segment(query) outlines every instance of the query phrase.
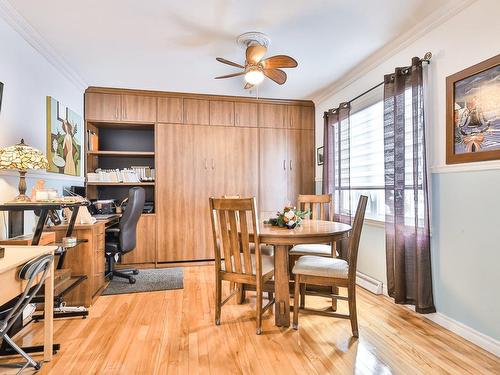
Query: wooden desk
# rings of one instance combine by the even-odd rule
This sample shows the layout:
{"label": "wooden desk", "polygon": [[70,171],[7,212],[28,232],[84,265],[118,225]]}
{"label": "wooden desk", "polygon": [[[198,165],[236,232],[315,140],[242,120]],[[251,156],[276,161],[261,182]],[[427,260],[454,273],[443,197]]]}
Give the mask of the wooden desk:
{"label": "wooden desk", "polygon": [[[105,284],[104,274],[105,268],[105,257],[104,253],[105,231],[107,220],[100,220],[93,224],[75,224],[72,235],[81,240],[87,241],[67,250],[63,268],[71,270],[71,276],[87,276],[87,279],[82,282],[64,296],[64,300],[68,306],[81,306],[90,307],[99,296]],[[56,241],[61,241],[66,236],[68,225],[63,223],[62,225],[46,227],[44,232],[55,232]]]}
{"label": "wooden desk", "polygon": [[260,224],[260,243],[274,245],[275,279],[275,325],[287,327],[290,326],[290,300],[289,281],[290,277],[288,263],[289,256],[288,252],[291,247],[296,244],[319,243],[333,243],[348,236],[351,230],[351,226],[346,224],[335,222],[316,220],[304,220],[299,227],[292,229],[282,228],[264,224]]}
{"label": "wooden desk", "polygon": [[[0,258],[0,283],[1,287],[0,298],[0,305],[4,304],[21,294],[26,286],[26,281],[18,279],[18,274],[21,267],[27,262],[39,256],[47,254],[53,254],[57,247],[55,246],[5,246],[5,254],[3,258]],[[45,293],[44,310],[45,314],[44,325],[44,360],[49,362],[52,358],[53,349],[53,315],[54,265],[52,264],[45,282]]]}

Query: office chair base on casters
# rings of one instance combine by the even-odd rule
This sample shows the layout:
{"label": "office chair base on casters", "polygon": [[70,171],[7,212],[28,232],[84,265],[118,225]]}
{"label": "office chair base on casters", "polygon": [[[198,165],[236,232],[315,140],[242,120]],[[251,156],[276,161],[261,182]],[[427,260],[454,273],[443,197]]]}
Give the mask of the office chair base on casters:
{"label": "office chair base on casters", "polygon": [[111,280],[113,280],[113,277],[118,277],[123,278],[128,280],[130,284],[136,284],[136,279],[131,274],[136,275],[139,273],[138,270],[112,270],[112,272],[108,275],[106,276]]}
{"label": "office chair base on casters", "polygon": [[115,263],[113,254],[107,254],[107,268],[105,276],[107,278],[111,281],[115,276],[117,277],[124,278],[128,280],[130,284],[136,284],[136,279],[131,275],[138,275],[140,270],[134,269],[120,269],[118,270],[114,268]]}

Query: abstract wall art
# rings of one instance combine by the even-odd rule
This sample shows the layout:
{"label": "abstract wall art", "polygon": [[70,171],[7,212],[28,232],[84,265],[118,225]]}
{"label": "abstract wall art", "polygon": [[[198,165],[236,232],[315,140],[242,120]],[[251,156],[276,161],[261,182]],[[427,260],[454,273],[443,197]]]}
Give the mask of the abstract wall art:
{"label": "abstract wall art", "polygon": [[48,171],[63,174],[74,176],[80,176],[81,172],[81,162],[83,122],[82,117],[67,107],[61,105],[59,101],[47,95],[46,100],[47,147],[47,157],[49,164]]}

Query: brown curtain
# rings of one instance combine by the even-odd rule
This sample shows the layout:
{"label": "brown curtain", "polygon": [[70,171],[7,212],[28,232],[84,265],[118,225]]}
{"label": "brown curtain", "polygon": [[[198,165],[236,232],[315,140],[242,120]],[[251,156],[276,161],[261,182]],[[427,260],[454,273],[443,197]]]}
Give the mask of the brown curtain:
{"label": "brown curtain", "polygon": [[427,173],[423,95],[423,72],[421,59],[414,57],[411,67],[396,68],[395,73],[384,76],[384,133],[386,228],[386,253],[388,288],[389,295],[394,298],[396,303],[415,305],[416,311],[422,313],[435,312],[432,290]]}
{"label": "brown curtain", "polygon": [[[322,188],[323,194],[332,194],[334,207],[334,220],[350,224],[351,218],[350,168],[350,103],[341,103],[338,108],[332,109],[324,113],[324,153],[323,176],[323,183]],[[341,258],[346,259],[347,243],[342,242],[337,244],[337,250]]]}

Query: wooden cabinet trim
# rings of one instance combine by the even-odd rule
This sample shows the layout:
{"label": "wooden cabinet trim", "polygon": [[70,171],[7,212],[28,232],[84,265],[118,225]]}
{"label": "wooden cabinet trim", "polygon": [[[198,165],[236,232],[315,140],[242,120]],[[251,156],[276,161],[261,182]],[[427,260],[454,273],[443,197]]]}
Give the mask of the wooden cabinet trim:
{"label": "wooden cabinet trim", "polygon": [[124,89],[101,87],[95,87],[94,86],[86,88],[86,93],[122,94],[127,95],[126,94],[162,97],[177,97],[207,100],[218,100],[238,102],[245,102],[258,104],[261,103],[291,105],[293,104],[314,107],[314,103],[309,100],[277,99],[263,98],[256,99],[246,96],[211,95],[211,94],[184,93],[180,92],[153,91],[149,90],[128,89]]}

